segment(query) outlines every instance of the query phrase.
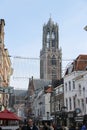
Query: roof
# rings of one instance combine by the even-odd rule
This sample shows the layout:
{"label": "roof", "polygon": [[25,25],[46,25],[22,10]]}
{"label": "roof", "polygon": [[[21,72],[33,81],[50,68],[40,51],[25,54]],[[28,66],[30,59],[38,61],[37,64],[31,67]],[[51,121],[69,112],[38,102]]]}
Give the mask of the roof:
{"label": "roof", "polygon": [[54,22],[53,23],[52,18],[49,18],[49,20],[47,24],[50,26],[53,26]]}
{"label": "roof", "polygon": [[32,90],[34,92],[39,93],[37,92],[42,91],[40,90],[45,88],[44,87],[49,85],[53,83],[52,82],[51,80],[39,79],[32,79],[34,78],[30,79],[29,80],[28,92],[29,90],[31,95],[32,94],[31,91]]}
{"label": "roof", "polygon": [[0,112],[0,120],[20,120],[20,118],[14,113],[6,109]]}
{"label": "roof", "polygon": [[87,55],[84,55],[82,54],[80,55],[70,64],[66,70],[65,75],[66,75],[74,71],[83,71],[87,70]]}
{"label": "roof", "polygon": [[44,86],[46,86],[50,84],[51,84],[51,80],[48,80],[41,79],[37,80],[34,80],[34,86],[35,90],[39,88],[44,88]]}
{"label": "roof", "polygon": [[52,84],[54,88],[58,86],[59,86],[64,83],[64,79],[62,78],[59,80],[54,80],[52,83]]}
{"label": "roof", "polygon": [[15,95],[18,96],[24,96],[22,97],[26,96],[27,92],[27,90],[19,90],[15,89],[14,92]]}
{"label": "roof", "polygon": [[75,66],[75,70],[85,70],[87,65],[87,55],[79,55],[76,59]]}

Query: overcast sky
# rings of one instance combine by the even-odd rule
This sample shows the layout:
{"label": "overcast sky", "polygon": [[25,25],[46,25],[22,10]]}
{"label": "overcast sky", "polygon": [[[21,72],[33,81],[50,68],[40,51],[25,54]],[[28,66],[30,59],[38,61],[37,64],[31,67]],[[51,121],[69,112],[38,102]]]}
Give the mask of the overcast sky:
{"label": "overcast sky", "polygon": [[[87,32],[83,29],[87,24],[87,0],[1,0],[0,3],[0,18],[5,20],[5,38],[4,43],[5,41],[5,46],[8,50],[10,55],[12,56],[12,67],[14,68],[14,72],[11,81],[11,85],[17,88],[27,89],[28,85],[28,80],[27,78],[32,76],[32,75],[36,78],[40,77],[39,76],[39,61],[36,59],[31,59],[34,58],[39,58],[40,54],[40,51],[42,47],[42,33],[44,23],[47,23],[51,15],[52,20],[59,25],[59,47],[63,48],[62,49],[62,53],[63,65],[64,69],[66,67],[64,66],[66,61],[70,62],[70,59],[74,59],[80,54],[87,54]],[[27,59],[22,59],[13,58],[15,56],[27,57]],[[26,73],[25,68],[27,68],[27,72]]]}

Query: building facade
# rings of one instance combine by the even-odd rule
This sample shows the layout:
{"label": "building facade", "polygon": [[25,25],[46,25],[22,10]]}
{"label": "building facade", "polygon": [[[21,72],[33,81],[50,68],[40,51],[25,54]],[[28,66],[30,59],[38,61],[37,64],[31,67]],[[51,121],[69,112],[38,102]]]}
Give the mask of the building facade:
{"label": "building facade", "polygon": [[71,120],[71,123],[73,118],[75,119],[72,121],[79,122],[83,121],[84,116],[87,114],[87,95],[86,97],[87,93],[87,55],[80,55],[75,59],[76,60],[72,62],[71,65],[69,65],[66,71],[64,78],[64,103],[67,108],[69,123]]}
{"label": "building facade", "polygon": [[[27,112],[27,116],[29,117],[33,117],[33,116],[37,117],[38,116],[38,117],[42,115],[41,114],[40,109],[41,105],[37,106],[38,103],[39,105],[38,100],[39,102],[38,97],[38,96],[40,93],[40,91],[41,93],[43,89],[44,91],[44,86],[49,86],[47,85],[51,84],[51,80],[39,79],[33,79],[33,77],[29,79],[29,83],[28,88],[27,98],[26,103],[27,101],[26,106],[27,109],[28,107]],[[39,97],[41,97],[40,95]],[[38,110],[38,114],[37,113]]]}
{"label": "building facade", "polygon": [[62,66],[61,68],[62,64],[62,58],[61,49],[59,49],[59,31],[58,26],[59,25],[55,24],[54,23],[51,18],[50,18],[47,24],[44,24],[43,28],[43,32],[42,49],[40,52],[40,78],[43,79],[53,80],[54,79],[60,79],[61,77],[62,69],[61,71]]}
{"label": "building facade", "polygon": [[[56,123],[63,124],[61,122],[63,121],[61,121],[63,119],[60,117],[62,113],[61,112],[63,106],[64,108],[64,85],[63,81],[64,83],[63,78],[62,78],[59,80],[54,81],[53,86],[54,87],[52,92],[51,95],[50,99],[51,97],[50,101],[51,105],[50,103],[51,115],[52,116]],[[61,120],[60,119],[61,118]]]}
{"label": "building facade", "polygon": [[[62,75],[62,56],[61,49],[59,49],[59,29],[57,23],[55,24],[50,17],[48,21],[43,27],[42,48],[40,52],[40,79],[36,81],[36,80],[32,78],[30,82],[29,80],[28,93],[28,102],[29,106],[28,115],[31,116],[30,114],[32,113],[32,115],[37,115],[35,116],[42,119],[46,119],[50,118],[50,105],[49,100],[51,93],[41,94],[39,97],[39,92],[43,90],[41,89],[45,87],[45,86],[52,85],[52,81],[59,80],[61,79]],[[40,103],[40,100],[42,100],[43,103]]]}
{"label": "building facade", "polygon": [[5,48],[4,39],[4,29],[5,23],[4,19],[0,19],[0,90],[1,88],[0,93],[0,106],[5,106],[6,108],[9,104],[9,94],[6,94],[4,89],[6,89],[9,85],[10,81],[10,77],[12,73],[11,62],[7,48]]}
{"label": "building facade", "polygon": [[49,92],[45,93],[44,89],[43,91],[42,89],[35,98],[34,101],[33,105],[33,109],[34,117],[37,118],[35,119],[40,121],[43,120],[49,120],[51,118],[50,113],[50,97],[51,93]]}

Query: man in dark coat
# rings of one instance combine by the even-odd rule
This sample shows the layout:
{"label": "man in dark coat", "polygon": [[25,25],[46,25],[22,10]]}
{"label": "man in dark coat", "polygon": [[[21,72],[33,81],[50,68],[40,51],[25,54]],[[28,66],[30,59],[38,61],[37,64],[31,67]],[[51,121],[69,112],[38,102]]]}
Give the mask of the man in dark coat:
{"label": "man in dark coat", "polygon": [[37,126],[35,125],[34,124],[33,120],[31,119],[28,120],[27,130],[39,130]]}

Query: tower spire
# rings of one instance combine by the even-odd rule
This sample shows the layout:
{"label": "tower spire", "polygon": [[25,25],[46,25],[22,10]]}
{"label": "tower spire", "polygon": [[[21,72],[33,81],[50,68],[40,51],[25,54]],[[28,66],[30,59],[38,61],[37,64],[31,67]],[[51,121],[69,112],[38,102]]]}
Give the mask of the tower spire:
{"label": "tower spire", "polygon": [[55,24],[54,23],[51,18],[51,14],[50,13],[50,17],[46,25],[43,26],[43,44],[42,44],[43,46],[41,51],[40,52],[40,60],[41,58],[40,63],[40,78],[43,79],[51,80],[56,79],[61,79],[61,63],[62,65],[61,61],[62,63],[61,58],[61,50],[59,50],[59,40],[58,33],[59,35],[58,30],[58,26]]}

